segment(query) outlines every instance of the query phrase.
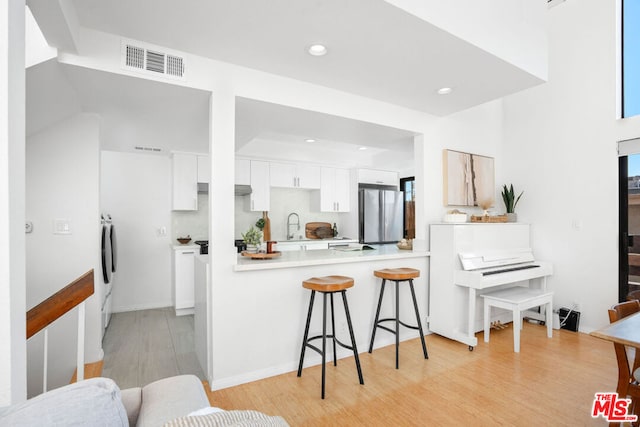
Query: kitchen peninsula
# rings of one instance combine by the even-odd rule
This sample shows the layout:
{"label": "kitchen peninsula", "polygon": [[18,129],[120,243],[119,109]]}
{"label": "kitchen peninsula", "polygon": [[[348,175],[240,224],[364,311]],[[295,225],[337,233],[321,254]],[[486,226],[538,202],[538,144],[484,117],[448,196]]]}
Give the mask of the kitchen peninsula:
{"label": "kitchen peninsula", "polygon": [[[420,270],[421,276],[414,281],[417,301],[425,330],[428,301],[428,251],[399,250],[394,244],[386,245],[369,245],[376,249],[360,251],[344,251],[333,249],[283,252],[277,259],[257,260],[235,254],[235,265],[231,266],[224,278],[213,277],[213,287],[217,289],[213,302],[214,325],[222,325],[214,328],[214,352],[217,347],[220,356],[213,365],[212,389],[218,389],[297,370],[300,348],[310,296],[308,291],[302,287],[302,281],[312,277],[339,275],[353,277],[355,285],[347,291],[350,312],[359,353],[367,352],[380,290],[380,280],[372,274],[376,269],[408,267]],[[400,318],[408,324],[415,323],[415,314],[408,287],[400,285]],[[342,304],[336,304],[336,335],[344,340],[349,341]],[[375,348],[394,344],[395,340],[393,334],[380,332],[376,337]],[[381,314],[385,317],[393,313],[393,298],[384,298]],[[417,331],[400,327],[400,341],[417,338]],[[321,330],[321,310],[314,310],[311,332]],[[305,367],[320,364],[320,356],[310,351],[305,361]],[[338,357],[353,357],[352,352],[338,347]],[[393,286],[387,286],[387,292],[394,294]],[[363,370],[366,383],[367,375],[374,374]],[[316,304],[322,303],[316,297]]]}
{"label": "kitchen peninsula", "polygon": [[400,250],[393,244],[387,245],[365,245],[373,249],[353,250],[346,250],[343,248],[339,248],[323,250],[303,251],[293,251],[281,252],[280,256],[275,258],[262,260],[239,255],[235,271],[265,270],[298,267],[321,265],[326,266],[332,264],[339,264],[359,262],[374,262],[386,260],[392,260],[414,258],[425,258],[430,254],[424,251]]}

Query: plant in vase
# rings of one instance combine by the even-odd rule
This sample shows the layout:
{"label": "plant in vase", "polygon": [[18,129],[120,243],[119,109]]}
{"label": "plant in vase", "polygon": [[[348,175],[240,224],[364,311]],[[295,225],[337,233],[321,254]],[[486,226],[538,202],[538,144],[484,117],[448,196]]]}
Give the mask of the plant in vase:
{"label": "plant in vase", "polygon": [[523,191],[516,197],[514,189],[512,183],[508,188],[505,184],[501,194],[504,202],[507,215],[509,222],[517,222],[517,217],[515,212],[515,208],[520,199],[523,194]]}
{"label": "plant in vase", "polygon": [[243,241],[247,244],[247,252],[256,253],[259,245],[260,245],[262,235],[261,231],[251,226],[246,232],[242,234]]}

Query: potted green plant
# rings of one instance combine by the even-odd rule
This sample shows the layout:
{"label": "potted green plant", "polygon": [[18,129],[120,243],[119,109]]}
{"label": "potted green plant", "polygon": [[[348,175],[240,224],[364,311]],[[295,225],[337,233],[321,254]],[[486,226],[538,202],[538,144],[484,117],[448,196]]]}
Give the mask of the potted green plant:
{"label": "potted green plant", "polygon": [[247,244],[247,252],[253,252],[253,253],[257,252],[258,247],[261,242],[262,232],[252,226],[246,231],[246,232],[242,234],[243,241]]}
{"label": "potted green plant", "polygon": [[517,217],[515,210],[516,206],[520,199],[523,194],[523,191],[516,197],[514,189],[512,183],[508,188],[505,184],[501,193],[504,204],[509,222],[517,222]]}

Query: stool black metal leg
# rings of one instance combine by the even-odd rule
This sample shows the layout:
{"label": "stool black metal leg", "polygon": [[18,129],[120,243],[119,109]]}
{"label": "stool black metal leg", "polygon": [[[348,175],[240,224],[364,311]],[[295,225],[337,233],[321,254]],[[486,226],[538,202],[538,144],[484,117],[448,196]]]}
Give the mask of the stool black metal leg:
{"label": "stool black metal leg", "polygon": [[333,349],[333,362],[334,366],[337,366],[336,344],[336,340],[335,336],[336,332],[335,324],[334,309],[334,302],[333,293],[334,292],[330,293],[331,313],[331,321],[332,329],[331,333]]}
{"label": "stool black metal leg", "polygon": [[398,281],[394,281],[395,283],[395,336],[396,346],[395,350],[396,360],[396,369],[399,369],[399,324],[400,326],[399,317],[399,286]]}
{"label": "stool black metal leg", "polygon": [[327,293],[323,293],[323,317],[322,324],[323,322],[322,341],[322,385],[321,398],[324,399],[325,395],[325,384],[326,362],[326,305]]}
{"label": "stool black metal leg", "polygon": [[428,359],[428,354],[426,345],[424,337],[424,333],[422,327],[416,298],[412,279],[409,279],[409,282],[413,303],[417,320],[417,323],[423,350],[425,360]]}
{"label": "stool black metal leg", "polygon": [[304,358],[307,342],[313,306],[315,294],[315,290],[312,290],[311,293],[309,306],[306,324],[303,339],[301,352],[298,371],[296,376],[300,377],[301,376]]}
{"label": "stool black metal leg", "polygon": [[354,334],[349,311],[346,295],[346,291],[342,290],[341,292],[345,311],[346,318],[351,340],[353,351],[357,369],[360,384],[364,386],[364,382],[360,363]]}
{"label": "stool black metal leg", "polygon": [[382,281],[379,299],[376,312],[373,328],[370,344],[368,352],[372,353],[374,342],[376,332],[378,325],[379,318],[382,301],[385,288],[386,279],[383,279]]}

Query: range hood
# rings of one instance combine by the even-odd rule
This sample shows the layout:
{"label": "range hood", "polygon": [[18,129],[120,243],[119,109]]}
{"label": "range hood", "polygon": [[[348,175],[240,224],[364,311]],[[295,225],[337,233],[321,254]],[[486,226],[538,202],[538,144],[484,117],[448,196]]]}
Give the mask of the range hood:
{"label": "range hood", "polygon": [[240,185],[236,184],[235,187],[235,195],[238,196],[243,196],[248,195],[252,193],[252,189],[250,185]]}
{"label": "range hood", "polygon": [[[252,189],[250,185],[237,185],[236,183],[235,188],[235,196],[243,196],[248,195],[252,193]],[[209,189],[209,184],[207,183],[198,183],[197,185],[197,189],[198,193],[208,193]]]}

